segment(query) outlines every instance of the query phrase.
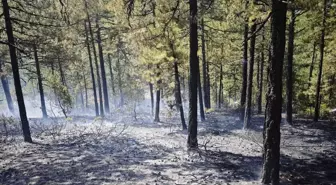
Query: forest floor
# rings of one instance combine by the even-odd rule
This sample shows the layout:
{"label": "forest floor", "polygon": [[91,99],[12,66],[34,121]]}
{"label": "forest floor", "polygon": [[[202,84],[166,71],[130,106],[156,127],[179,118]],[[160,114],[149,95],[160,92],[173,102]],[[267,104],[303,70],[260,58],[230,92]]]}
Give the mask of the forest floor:
{"label": "forest floor", "polygon": [[[198,136],[199,150],[195,151],[188,151],[186,145],[187,132],[181,130],[178,118],[163,119],[161,123],[153,123],[150,116],[139,114],[137,120],[129,116],[113,115],[109,118],[104,120],[87,117],[77,117],[70,119],[59,118],[46,120],[36,119],[30,120],[33,135],[34,145],[22,142],[21,135],[15,123],[7,124],[9,135],[5,140],[2,132],[0,146],[0,184],[46,184],[50,185],[58,184],[168,184],[259,184],[262,164],[262,130],[263,120],[262,116],[254,116],[253,121],[253,128],[248,131],[241,130],[242,124],[233,112],[225,111],[207,113],[207,121],[200,123]],[[283,124],[281,128],[281,184],[336,184],[336,127],[329,122],[314,123],[304,120],[296,120],[294,126]]]}

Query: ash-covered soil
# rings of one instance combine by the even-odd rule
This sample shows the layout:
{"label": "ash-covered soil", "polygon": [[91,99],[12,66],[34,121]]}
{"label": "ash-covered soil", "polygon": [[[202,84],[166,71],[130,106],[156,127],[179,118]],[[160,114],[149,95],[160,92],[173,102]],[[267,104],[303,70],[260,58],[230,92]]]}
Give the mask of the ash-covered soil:
{"label": "ash-covered soil", "polygon": [[[30,120],[33,136],[34,144],[22,143],[21,133],[14,119],[7,124],[8,137],[5,137],[3,126],[0,122],[1,131],[0,154],[0,184],[14,185],[19,184],[126,184],[249,184],[260,184],[260,177],[262,166],[262,130],[263,120],[261,116],[255,116],[252,129],[247,131],[242,130],[242,124],[233,113],[225,112],[214,112],[207,114],[207,121],[199,124],[199,151],[188,151],[186,145],[187,131],[182,131],[178,117],[162,119],[162,123],[153,123],[148,115],[137,115],[137,120],[130,116],[123,116],[119,113],[111,116],[105,120],[86,117],[77,117],[70,119],[61,118],[45,120],[38,119]],[[336,163],[335,138],[336,128],[329,122],[314,123],[304,120],[297,120],[293,126],[284,124],[281,128],[281,184],[336,184]]]}

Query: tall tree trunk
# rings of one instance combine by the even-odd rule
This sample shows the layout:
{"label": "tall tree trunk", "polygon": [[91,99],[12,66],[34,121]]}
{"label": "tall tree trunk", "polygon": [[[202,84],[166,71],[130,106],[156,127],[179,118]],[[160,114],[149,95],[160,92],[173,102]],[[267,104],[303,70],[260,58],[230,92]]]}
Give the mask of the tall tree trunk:
{"label": "tall tree trunk", "polygon": [[264,75],[263,77],[264,71],[264,63],[265,58],[264,54],[265,46],[264,48],[265,36],[265,31],[263,28],[262,38],[261,49],[262,47],[261,54],[260,68],[259,75],[260,75],[259,77],[258,90],[259,88],[257,101],[258,105],[258,114],[261,114],[262,110],[262,99],[263,89],[263,85]]}
{"label": "tall tree trunk", "polygon": [[244,125],[244,129],[248,129],[246,128],[250,127],[251,117],[251,111],[252,97],[253,79],[253,73],[255,54],[255,48],[256,34],[253,33],[256,31],[256,24],[255,21],[251,27],[251,34],[253,34],[251,38],[250,47],[250,60],[248,64],[248,73],[247,92],[245,104],[245,108]]}
{"label": "tall tree trunk", "polygon": [[209,103],[208,87],[209,86],[207,78],[208,78],[208,74],[206,58],[206,54],[205,37],[204,20],[202,17],[201,24],[202,31],[201,34],[202,52],[202,61],[203,79],[203,84],[204,102],[205,106],[208,110],[210,108]]}
{"label": "tall tree trunk", "polygon": [[[160,122],[160,99],[161,91],[160,93],[161,85],[161,80],[160,78],[157,82],[156,100],[155,116],[154,121],[156,122]],[[160,73],[159,71],[157,74],[158,79],[160,77]],[[160,68],[158,64],[157,66],[158,72],[160,69]]]}
{"label": "tall tree trunk", "polygon": [[44,93],[42,81],[41,71],[40,70],[40,66],[38,58],[37,47],[35,43],[33,46],[34,52],[35,64],[37,75],[39,91],[41,104],[41,107],[43,118],[47,118],[48,117],[46,109]]}
{"label": "tall tree trunk", "polygon": [[98,100],[97,97],[96,86],[94,70],[93,65],[91,53],[91,49],[89,39],[88,30],[86,22],[85,21],[84,27],[85,25],[86,42],[87,49],[89,57],[90,69],[91,76],[93,88],[94,99],[95,109],[96,116],[99,116]]}
{"label": "tall tree trunk", "polygon": [[222,102],[223,104],[223,66],[224,65],[220,64],[220,74],[219,89],[218,102],[218,106],[219,110],[221,107]]}
{"label": "tall tree trunk", "polygon": [[105,113],[108,114],[110,113],[109,102],[108,92],[107,85],[106,76],[105,67],[103,51],[101,37],[101,29],[99,25],[99,18],[97,14],[96,20],[97,36],[97,40],[99,56],[100,62],[101,74],[103,85],[103,89],[104,101]]}
{"label": "tall tree trunk", "polygon": [[13,72],[14,82],[16,93],[18,104],[20,115],[22,129],[23,131],[24,141],[32,143],[32,141],[29,124],[26,113],[26,111],[23,94],[22,92],[20,78],[18,62],[16,53],[15,42],[13,34],[13,30],[11,21],[10,12],[10,8],[9,8],[7,0],[2,0],[3,14],[4,15],[6,31],[8,39],[8,43],[11,61],[12,70]]}
{"label": "tall tree trunk", "polygon": [[263,135],[263,162],[262,179],[262,183],[266,184],[279,185],[280,151],[280,127],[281,119],[282,97],[282,73],[284,57],[285,47],[285,43],[287,2],[283,2],[282,0],[272,0],[272,10],[273,14],[271,16],[271,45],[272,43],[271,52],[271,60],[269,66],[269,77],[268,86],[267,101],[265,113],[265,121]]}
{"label": "tall tree trunk", "polygon": [[54,65],[55,65],[53,61],[52,60],[51,65],[52,74],[53,76],[55,72],[55,68]]}
{"label": "tall tree trunk", "polygon": [[181,93],[179,74],[177,59],[175,59],[174,62],[174,68],[175,86],[175,92],[176,104],[177,108],[180,112],[181,123],[182,125],[182,129],[185,130],[187,129],[187,126],[185,120],[183,106],[182,102]]}
{"label": "tall tree trunk", "polygon": [[207,83],[207,94],[208,104],[209,110],[211,107],[211,86],[210,79],[210,75],[209,70],[210,72],[209,63],[210,62],[206,62],[207,68],[206,66],[207,74],[206,72],[207,76],[206,75],[207,79],[206,77]]}
{"label": "tall tree trunk", "polygon": [[149,87],[151,100],[151,113],[153,116],[154,112],[153,113],[154,110],[154,99],[153,88],[153,84],[151,83],[149,83]]}
{"label": "tall tree trunk", "polygon": [[317,42],[314,42],[313,51],[312,59],[309,72],[309,76],[308,89],[310,89],[311,85],[311,80],[313,73],[314,65],[316,57],[316,50]]}
{"label": "tall tree trunk", "polygon": [[198,146],[197,135],[197,126],[198,128],[197,119],[197,88],[198,68],[199,68],[197,52],[198,50],[198,44],[197,21],[197,0],[191,0],[189,1],[190,11],[190,36],[189,40],[190,46],[190,55],[189,68],[190,72],[189,77],[190,78],[189,83],[189,114],[188,137],[188,148],[197,148]]}
{"label": "tall tree trunk", "polygon": [[115,95],[115,91],[114,78],[113,70],[112,66],[112,62],[110,54],[108,54],[109,65],[109,69],[111,80],[111,86],[113,94],[114,95]]}
{"label": "tall tree trunk", "polygon": [[[198,82],[197,80],[198,86],[198,92],[199,98],[200,114],[201,120],[202,122],[205,121],[205,115],[203,103],[202,89],[201,82],[200,74],[200,70],[198,67]],[[199,63],[199,57],[198,59],[198,65]]]}
{"label": "tall tree trunk", "polygon": [[[240,104],[241,110],[241,117],[240,115],[241,120],[244,120],[245,114],[245,103],[246,99],[247,81],[247,69],[248,51],[248,33],[249,29],[248,24],[248,19],[246,16],[245,20],[244,31],[244,40],[243,49],[242,74],[242,81],[241,96],[241,100]],[[248,7],[248,1],[246,1],[245,8],[246,11]]]}
{"label": "tall tree trunk", "polygon": [[63,67],[61,61],[59,57],[59,56],[58,54],[57,59],[59,67],[59,70],[61,79],[60,79],[62,83],[62,85],[66,86],[65,73],[64,75]]}
{"label": "tall tree trunk", "polygon": [[6,98],[8,108],[11,113],[14,113],[14,108],[12,98],[10,92],[10,88],[8,82],[8,80],[6,74],[2,74],[1,73],[3,73],[2,66],[2,61],[0,61],[0,73],[2,75],[0,75],[1,81],[3,88],[4,93]]}
{"label": "tall tree trunk", "polygon": [[84,100],[84,97],[82,89],[80,92],[81,104],[82,105],[81,108],[83,111],[85,106]]}
{"label": "tall tree trunk", "polygon": [[288,50],[287,57],[288,55],[287,63],[288,61],[287,68],[287,84],[286,82],[287,87],[286,96],[287,94],[286,119],[287,123],[292,124],[292,111],[293,91],[293,60],[294,50],[295,24],[295,20],[296,16],[295,13],[295,9],[292,8],[291,11],[291,21],[289,25],[288,42]]}
{"label": "tall tree trunk", "polygon": [[88,25],[88,30],[90,35],[90,39],[93,51],[93,55],[95,63],[96,71],[97,75],[98,89],[99,100],[100,116],[104,116],[103,98],[102,92],[101,81],[100,73],[98,64],[96,48],[95,45],[93,32],[91,24],[90,15],[88,11],[88,7],[87,0],[84,0],[85,7],[87,19]]}
{"label": "tall tree trunk", "polygon": [[85,71],[84,66],[82,66],[82,72],[84,84],[85,99],[85,107],[87,110],[88,106],[88,96],[87,87],[87,83]]}
{"label": "tall tree trunk", "polygon": [[320,114],[320,97],[321,85],[323,69],[324,52],[325,42],[325,29],[326,25],[327,9],[327,1],[329,0],[324,0],[324,6],[322,26],[321,36],[320,47],[320,61],[318,75],[316,91],[315,105],[314,120],[316,122],[318,121]]}

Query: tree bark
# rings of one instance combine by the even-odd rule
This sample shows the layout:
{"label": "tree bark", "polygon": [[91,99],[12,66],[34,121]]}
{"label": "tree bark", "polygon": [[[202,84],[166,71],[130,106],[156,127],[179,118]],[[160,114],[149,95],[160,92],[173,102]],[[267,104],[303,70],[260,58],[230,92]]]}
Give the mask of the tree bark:
{"label": "tree bark", "polygon": [[324,52],[325,42],[325,29],[326,25],[327,9],[327,4],[328,0],[324,0],[323,20],[322,23],[321,39],[320,44],[320,61],[318,75],[316,91],[315,106],[314,119],[312,119],[316,122],[318,121],[320,114],[320,97],[321,85],[323,69]]}
{"label": "tree bark", "polygon": [[[197,79],[198,87],[198,94],[199,98],[200,114],[201,120],[202,122],[205,121],[205,115],[203,103],[202,89],[201,82],[200,74],[200,70],[198,67],[198,81]],[[199,57],[198,59],[198,64],[199,62]]]}
{"label": "tree bark", "polygon": [[245,108],[244,125],[244,129],[246,129],[250,127],[251,117],[251,111],[252,97],[253,79],[253,73],[255,56],[255,48],[256,34],[253,34],[256,30],[256,24],[255,21],[251,27],[251,33],[252,34],[250,45],[250,60],[248,64],[248,73],[247,92],[245,104]]}
{"label": "tree bark", "polygon": [[[246,99],[247,81],[247,69],[248,51],[248,19],[246,16],[245,20],[244,31],[244,35],[243,39],[244,39],[243,49],[242,74],[242,81],[241,96],[241,100],[240,104],[241,110],[241,117],[240,115],[241,120],[244,120],[245,114],[245,103]],[[245,8],[246,11],[248,7],[248,1],[246,1]]]}
{"label": "tree bark", "polygon": [[47,118],[48,117],[46,109],[44,93],[42,79],[41,71],[40,70],[40,64],[38,58],[37,47],[35,43],[33,46],[34,52],[35,64],[37,75],[39,91],[41,104],[41,107],[43,118]]}
{"label": "tree bark", "polygon": [[287,88],[286,94],[287,96],[287,101],[286,110],[287,108],[286,115],[286,119],[287,123],[291,125],[292,123],[292,111],[293,91],[293,60],[294,50],[295,24],[295,20],[296,16],[295,13],[295,9],[292,8],[291,11],[291,21],[289,25],[288,42],[288,50],[287,57],[288,55],[287,63],[288,61],[287,68],[287,84],[286,82]]}
{"label": "tree bark", "polygon": [[99,25],[99,18],[97,14],[96,20],[97,36],[97,40],[99,56],[100,61],[101,75],[103,84],[103,89],[104,101],[105,113],[108,114],[110,113],[109,102],[108,91],[106,78],[105,65],[103,51],[101,37],[101,29]]}
{"label": "tree bark", "polygon": [[271,16],[271,45],[272,43],[271,52],[271,60],[269,66],[268,90],[267,95],[267,101],[265,113],[265,119],[263,135],[263,162],[262,179],[262,183],[266,184],[279,185],[280,151],[280,127],[281,119],[282,97],[282,73],[284,57],[285,47],[286,19],[287,3],[280,0],[272,0],[272,10],[273,14]]}
{"label": "tree bark", "polygon": [[153,116],[154,112],[154,99],[153,88],[153,84],[151,83],[149,83],[149,87],[151,100],[151,113]]}
{"label": "tree bark", "polygon": [[61,79],[60,79],[62,83],[62,85],[66,86],[65,73],[64,75],[63,67],[61,61],[59,57],[59,54],[57,57],[59,68],[60,75]]}
{"label": "tree bark", "polygon": [[204,100],[204,104],[207,109],[211,108],[210,107],[210,103],[208,91],[208,85],[209,87],[208,80],[208,74],[206,58],[206,53],[205,38],[204,19],[202,18],[201,22],[201,26],[202,32],[201,36],[202,54],[202,61],[203,79],[203,86]]}
{"label": "tree bark", "polygon": [[95,110],[96,116],[99,116],[98,99],[97,98],[96,86],[94,70],[93,65],[91,53],[91,49],[89,41],[88,29],[85,21],[84,27],[85,25],[86,42],[87,49],[89,57],[90,69],[91,76],[93,89],[94,98]]}
{"label": "tree bark", "polygon": [[88,9],[87,0],[84,0],[85,7],[86,11],[88,26],[88,30],[90,35],[90,39],[93,51],[93,55],[95,63],[96,71],[97,75],[98,89],[99,100],[100,116],[102,116],[104,117],[103,97],[102,93],[101,80],[99,68],[98,64],[96,48],[95,45],[93,32],[91,24],[90,15],[88,11]]}
{"label": "tree bark", "polygon": [[180,83],[178,66],[177,59],[175,59],[174,62],[174,68],[175,86],[175,92],[176,104],[176,108],[180,111],[180,115],[182,127],[183,130],[186,130],[187,128],[187,126],[185,120],[183,107],[181,95],[181,90]]}
{"label": "tree bark", "polygon": [[[160,88],[161,84],[161,80],[158,80],[157,83],[156,99],[155,117],[154,120],[156,122],[160,122],[160,98],[161,92],[160,93],[161,86]],[[160,73],[159,71],[157,74],[158,79],[160,77]],[[158,64],[157,66],[158,72],[160,69],[159,65]]]}
{"label": "tree bark", "polygon": [[24,141],[32,143],[32,141],[29,124],[28,119],[26,114],[26,110],[25,106],[24,99],[21,87],[20,77],[19,70],[18,62],[16,53],[15,42],[13,34],[13,30],[11,21],[10,12],[10,8],[8,4],[7,0],[2,0],[3,14],[4,15],[6,31],[8,39],[8,45],[10,54],[12,70],[13,72],[14,82],[16,93],[18,104],[20,115],[22,129],[23,131]]}
{"label": "tree bark", "polygon": [[206,62],[207,68],[206,66],[207,74],[206,72],[207,76],[206,75],[207,79],[207,90],[208,106],[210,110],[211,107],[211,88],[210,75],[209,70],[210,72],[209,63],[210,62]]}
{"label": "tree bark", "polygon": [[223,66],[224,65],[220,64],[220,75],[219,88],[218,103],[218,108],[221,109],[221,105],[223,102]]}
{"label": "tree bark", "polygon": [[263,88],[264,72],[264,66],[265,58],[264,54],[265,46],[264,48],[265,36],[265,31],[263,28],[262,38],[261,49],[262,47],[261,54],[261,58],[259,72],[259,84],[258,82],[259,89],[257,101],[258,105],[258,114],[261,114],[262,112],[262,102]]}
{"label": "tree bark", "polygon": [[190,36],[189,40],[190,46],[190,50],[189,73],[189,79],[190,77],[189,84],[189,116],[188,137],[188,148],[196,148],[198,147],[197,136],[197,126],[198,128],[197,121],[197,85],[198,69],[199,67],[197,53],[198,49],[198,45],[197,22],[197,0],[190,0],[189,4],[190,8],[190,15],[189,19],[190,23]]}
{"label": "tree bark", "polygon": [[[14,108],[12,98],[10,92],[10,88],[8,82],[8,80],[6,74],[2,74],[0,77],[6,99],[8,108],[11,113],[14,113]],[[0,61],[0,73],[3,73],[2,66],[2,61]]]}

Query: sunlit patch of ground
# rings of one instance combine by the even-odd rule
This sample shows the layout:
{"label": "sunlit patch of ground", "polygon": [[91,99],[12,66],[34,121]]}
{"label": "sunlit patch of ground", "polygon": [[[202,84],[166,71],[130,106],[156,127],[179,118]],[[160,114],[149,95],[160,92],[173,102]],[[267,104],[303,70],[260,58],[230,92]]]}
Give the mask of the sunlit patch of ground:
{"label": "sunlit patch of ground", "polygon": [[[107,120],[95,119],[88,117],[76,118],[67,120],[63,118],[44,120],[35,119],[30,121],[33,133],[35,144],[29,144],[21,142],[21,133],[10,130],[11,137],[8,137],[6,143],[1,142],[0,155],[0,184],[238,184],[260,184],[260,174],[262,162],[262,119],[257,117],[253,121],[253,128],[248,131],[241,130],[242,124],[234,115],[222,112],[208,113],[206,122],[200,123],[198,140],[200,149],[196,151],[188,151],[186,145],[187,131],[181,131],[178,118],[163,119],[163,123],[153,123],[150,116],[138,114],[136,120],[131,116],[112,115]],[[283,183],[294,184],[305,184],[309,180],[315,184],[320,184],[314,182],[332,182],[335,178],[335,140],[333,127],[325,124],[323,128],[329,126],[327,130],[323,130],[319,127],[314,127],[308,123],[301,121],[294,126],[282,125],[282,166],[281,178]]]}

